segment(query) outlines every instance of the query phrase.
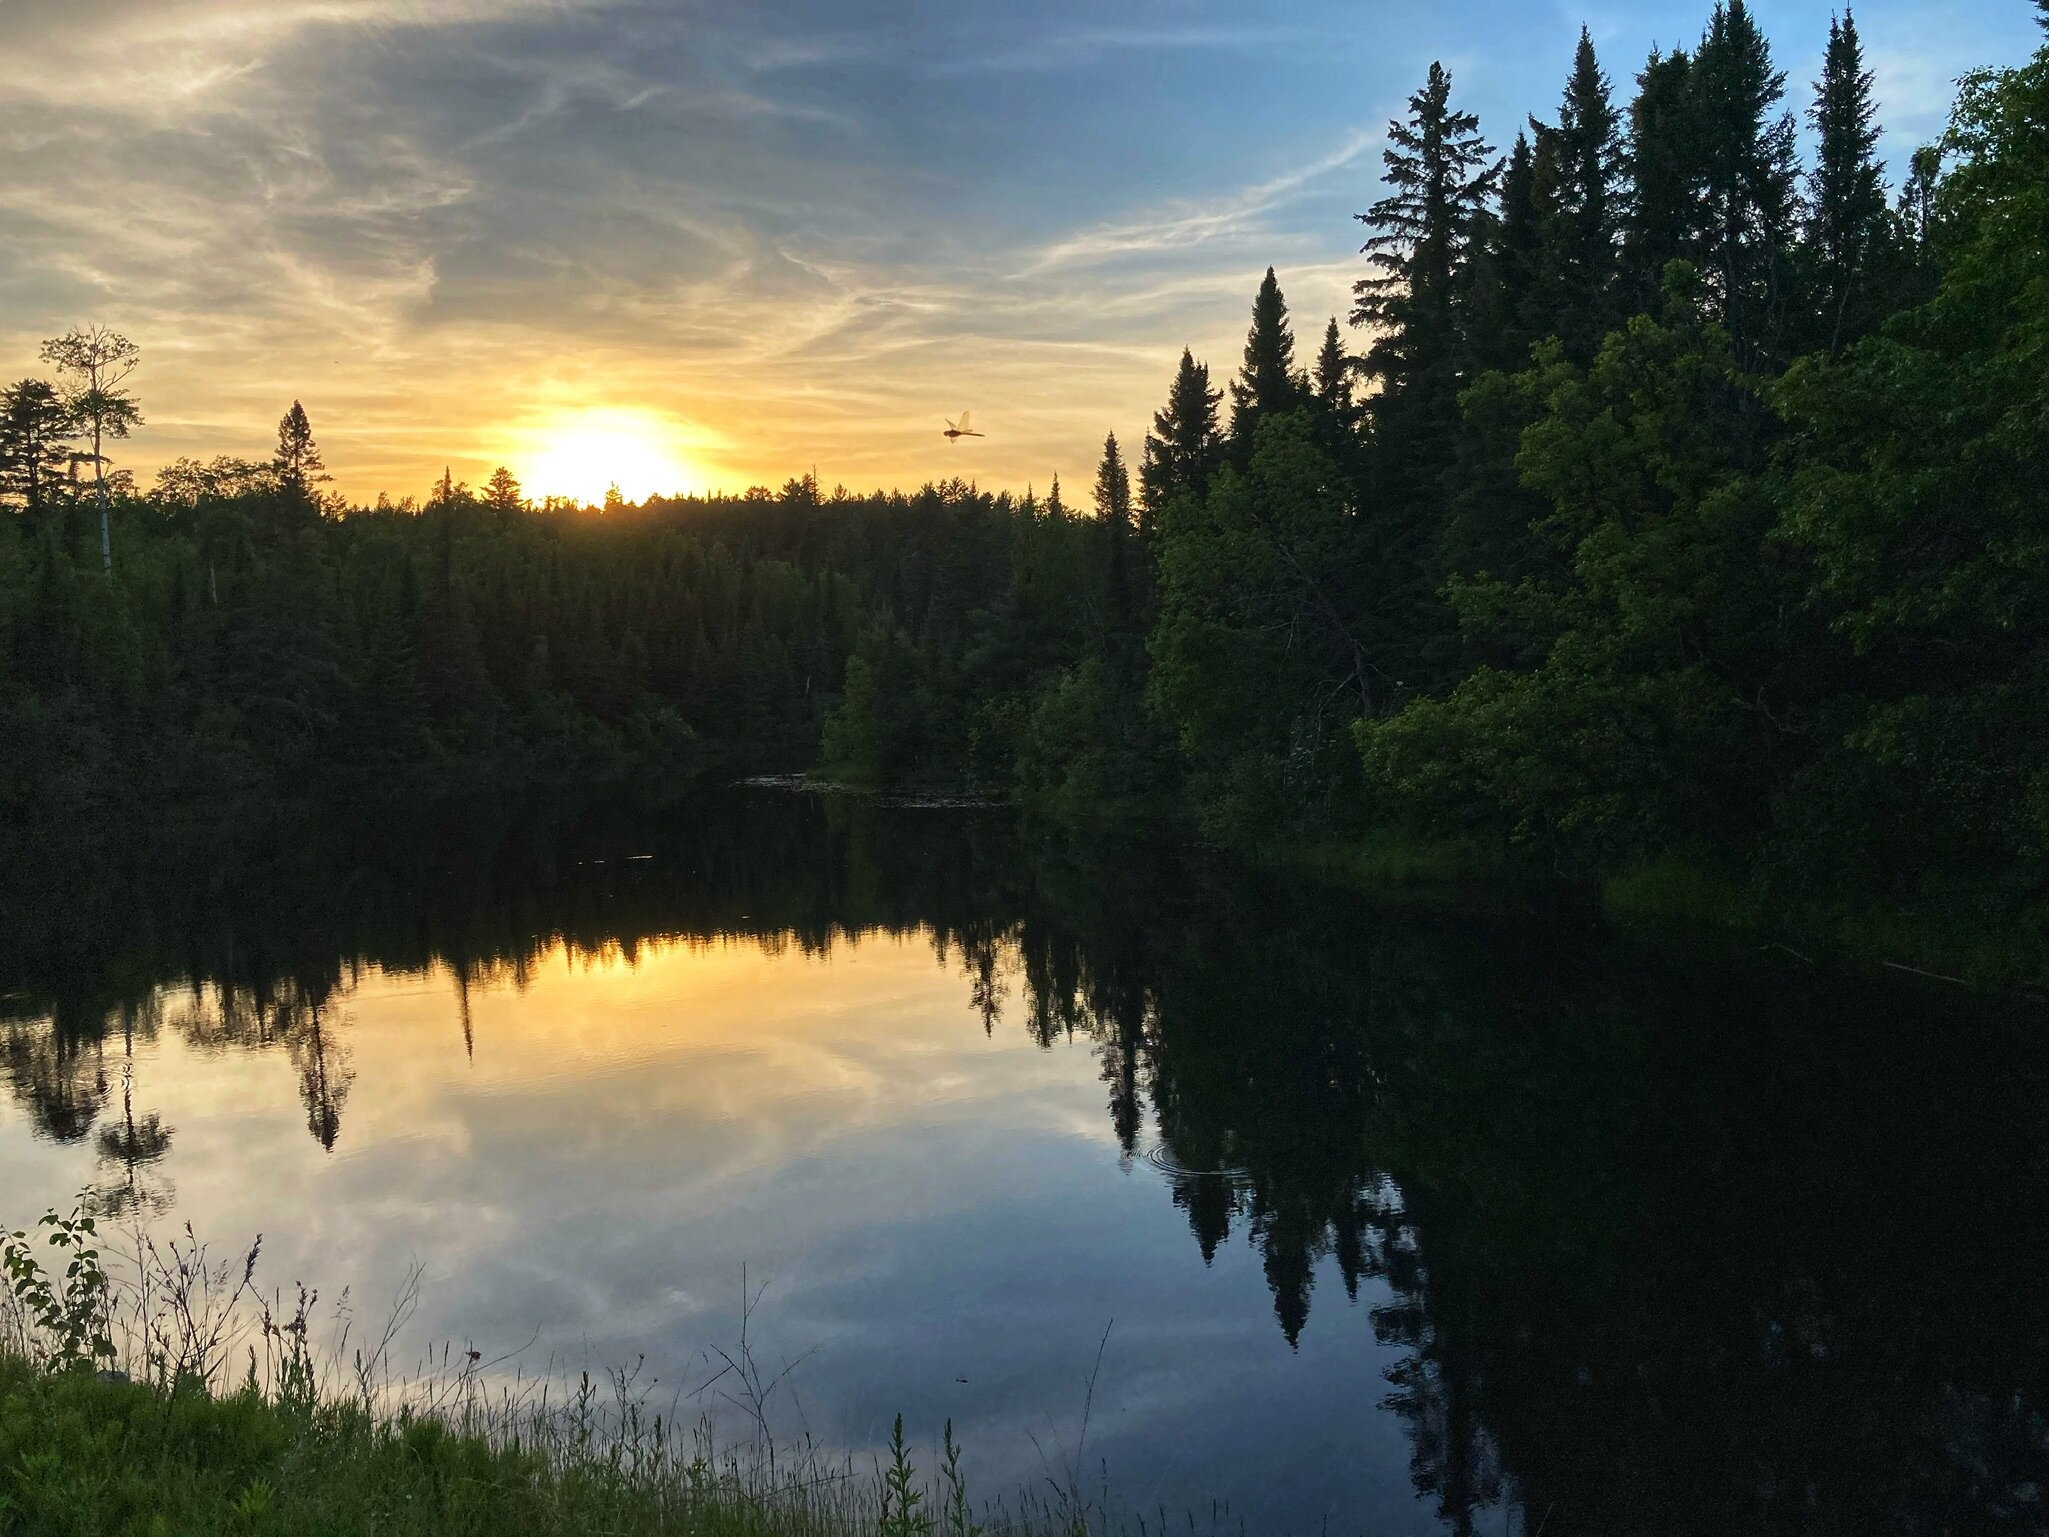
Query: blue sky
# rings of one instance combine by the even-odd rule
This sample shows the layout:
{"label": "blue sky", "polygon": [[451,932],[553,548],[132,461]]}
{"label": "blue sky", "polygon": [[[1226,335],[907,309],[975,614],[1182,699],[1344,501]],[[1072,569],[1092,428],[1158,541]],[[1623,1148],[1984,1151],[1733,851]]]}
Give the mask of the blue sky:
{"label": "blue sky", "polygon": [[[993,484],[1086,480],[1105,430],[1135,444],[1185,342],[1228,373],[1261,270],[1277,265],[1307,350],[1358,272],[1356,213],[1376,198],[1384,127],[1436,57],[1497,145],[1531,112],[1551,112],[1583,21],[1623,95],[1650,46],[1696,40],[1708,5],[1290,0],[1258,7],[1155,0],[1108,4],[587,0],[0,0],[0,344],[12,377],[32,369],[36,339],[83,320],[118,325],[144,346],[145,428],[128,459],[141,472],[176,454],[265,453],[280,412],[303,397],[345,492],[419,492],[448,464],[473,481],[501,461],[544,474],[551,445],[637,437],[658,448],[645,473],[733,489],[815,467],[860,488],[960,472]],[[1939,132],[1956,74],[2022,58],[2040,37],[2028,0],[1875,0],[1859,12],[1894,159]],[[1832,13],[1825,0],[1754,0],[1802,108]],[[973,407],[988,439],[949,449],[937,430],[958,408]]]}

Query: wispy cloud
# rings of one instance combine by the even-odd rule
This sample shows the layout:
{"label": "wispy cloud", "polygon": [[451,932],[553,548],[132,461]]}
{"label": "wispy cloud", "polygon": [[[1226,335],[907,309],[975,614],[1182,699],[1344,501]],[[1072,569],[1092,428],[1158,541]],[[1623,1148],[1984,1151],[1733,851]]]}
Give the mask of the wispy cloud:
{"label": "wispy cloud", "polygon": [[1348,136],[1337,148],[1312,161],[1251,186],[1220,195],[1166,205],[1140,218],[1097,227],[1064,237],[1038,251],[1018,275],[1033,276],[1059,268],[1093,263],[1269,233],[1269,216],[1320,179],[1352,165],[1382,141],[1382,133],[1359,129]]}

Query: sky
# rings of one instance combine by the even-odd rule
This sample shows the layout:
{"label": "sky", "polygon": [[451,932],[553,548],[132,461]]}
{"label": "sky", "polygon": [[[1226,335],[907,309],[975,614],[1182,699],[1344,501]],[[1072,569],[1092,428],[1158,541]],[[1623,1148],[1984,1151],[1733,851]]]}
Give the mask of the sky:
{"label": "sky", "polygon": [[[0,0],[0,377],[37,373],[37,342],[79,324],[109,324],[140,344],[144,426],[116,457],[142,479],[177,455],[268,457],[282,412],[303,400],[339,491],[356,499],[424,493],[445,469],[474,484],[503,462],[536,493],[738,490],[807,472],[861,490],[960,475],[989,487],[1088,483],[1107,431],[1136,451],[1185,344],[1224,378],[1237,366],[1252,295],[1267,264],[1277,267],[1306,361],[1361,270],[1355,214],[1377,198],[1385,128],[1437,58],[1497,146],[1532,112],[1552,114],[1583,22],[1623,95],[1650,48],[1697,40],[1710,0],[1278,0],[1257,6],[1181,0],[723,0]],[[1957,74],[2024,58],[2040,39],[2029,0],[1869,0],[1859,15],[1893,163],[1940,131]],[[1827,35],[1830,0],[1752,0],[1802,109]],[[940,431],[963,408],[988,435],[950,445]]]}

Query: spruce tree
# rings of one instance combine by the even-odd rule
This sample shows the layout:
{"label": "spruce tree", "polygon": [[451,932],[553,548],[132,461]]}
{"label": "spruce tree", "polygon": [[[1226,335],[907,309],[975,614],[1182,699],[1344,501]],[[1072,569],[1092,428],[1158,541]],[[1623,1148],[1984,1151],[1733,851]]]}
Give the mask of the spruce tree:
{"label": "spruce tree", "polygon": [[69,441],[76,435],[76,421],[60,393],[47,381],[28,378],[0,391],[0,491],[33,519],[49,508],[66,471]]}
{"label": "spruce tree", "polygon": [[1609,79],[1601,68],[1588,31],[1583,27],[1555,129],[1542,134],[1553,178],[1543,218],[1543,265],[1556,309],[1539,330],[1560,335],[1573,354],[1587,359],[1616,316],[1614,297],[1622,222],[1624,163],[1620,118],[1614,105]]}
{"label": "spruce tree", "polygon": [[1847,11],[1839,21],[1832,18],[1823,72],[1809,116],[1818,136],[1817,162],[1809,178],[1809,214],[1805,249],[1813,272],[1813,299],[1819,327],[1816,340],[1832,353],[1872,327],[1876,319],[1869,295],[1868,270],[1887,232],[1886,194],[1876,150],[1879,134],[1872,97],[1873,74],[1866,70],[1852,12]]}
{"label": "spruce tree", "polygon": [[1703,178],[1699,115],[1693,93],[1694,61],[1683,49],[1664,54],[1654,50],[1637,79],[1639,90],[1631,109],[1627,159],[1630,192],[1624,224],[1623,263],[1627,309],[1655,309],[1666,267],[1674,260],[1699,261],[1703,236],[1699,199]]}
{"label": "spruce tree", "polygon": [[1539,243],[1543,216],[1539,201],[1539,158],[1528,133],[1521,133],[1506,160],[1497,210],[1476,216],[1464,290],[1462,319],[1470,362],[1475,369],[1513,369],[1526,364],[1531,343],[1543,328],[1546,305],[1537,290]]}
{"label": "spruce tree", "polygon": [[1791,113],[1777,110],[1784,96],[1785,75],[1772,66],[1769,45],[1743,0],[1718,3],[1697,54],[1692,87],[1698,110],[1703,154],[1703,207],[1707,221],[1706,273],[1740,365],[1751,370],[1780,355],[1790,302],[1788,258],[1792,249],[1797,201],[1794,122]]}
{"label": "spruce tree", "polygon": [[1314,371],[1314,382],[1317,399],[1341,420],[1349,420],[1353,410],[1351,360],[1344,351],[1338,321],[1334,315],[1329,320]]}
{"label": "spruce tree", "polygon": [[1184,349],[1166,406],[1154,415],[1152,432],[1147,435],[1140,473],[1140,533],[1149,537],[1166,505],[1178,495],[1204,496],[1220,455],[1219,407],[1222,393],[1212,388],[1208,368]]}
{"label": "spruce tree", "polygon": [[1130,538],[1132,527],[1132,501],[1129,475],[1114,433],[1107,434],[1094,486],[1095,510],[1106,546],[1104,561],[1104,586],[1107,614],[1106,630],[1113,634],[1135,632],[1139,617],[1132,590]]}
{"label": "spruce tree", "polygon": [[1131,524],[1131,490],[1129,476],[1113,431],[1106,437],[1094,489],[1096,514],[1106,527],[1127,531]]}
{"label": "spruce tree", "polygon": [[1244,459],[1252,452],[1254,430],[1261,417],[1291,410],[1301,403],[1305,392],[1295,367],[1294,344],[1286,303],[1272,266],[1268,268],[1256,296],[1240,374],[1230,385],[1233,403],[1231,438],[1235,454]]}
{"label": "spruce tree", "polygon": [[277,450],[273,460],[273,469],[279,489],[289,501],[309,508],[315,504],[314,485],[327,480],[322,457],[314,439],[309,419],[301,403],[296,401],[280,422]]}
{"label": "spruce tree", "polygon": [[485,484],[485,504],[502,515],[509,515],[522,511],[525,506],[524,494],[519,482],[505,466],[499,466]]}
{"label": "spruce tree", "polygon": [[1450,75],[1433,62],[1425,86],[1410,98],[1408,119],[1389,123],[1389,147],[1383,154],[1388,195],[1357,217],[1374,231],[1362,248],[1375,272],[1356,283],[1352,324],[1375,326],[1377,333],[1365,357],[1365,370],[1384,383],[1374,408],[1384,425],[1408,436],[1402,454],[1428,462],[1439,439],[1455,420],[1460,368],[1458,298],[1476,219],[1482,214],[1499,178],[1500,165],[1479,132],[1476,116],[1450,108]]}

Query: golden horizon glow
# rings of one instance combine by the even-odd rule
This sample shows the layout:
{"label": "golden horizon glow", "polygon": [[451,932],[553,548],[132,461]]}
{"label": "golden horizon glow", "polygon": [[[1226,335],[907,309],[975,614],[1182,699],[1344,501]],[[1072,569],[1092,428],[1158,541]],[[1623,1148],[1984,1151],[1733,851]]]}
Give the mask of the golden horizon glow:
{"label": "golden horizon glow", "polygon": [[628,502],[639,502],[650,496],[704,491],[704,473],[681,447],[682,430],[677,423],[642,409],[608,407],[568,411],[525,429],[508,465],[530,499],[568,498],[586,505],[600,505],[614,484]]}

